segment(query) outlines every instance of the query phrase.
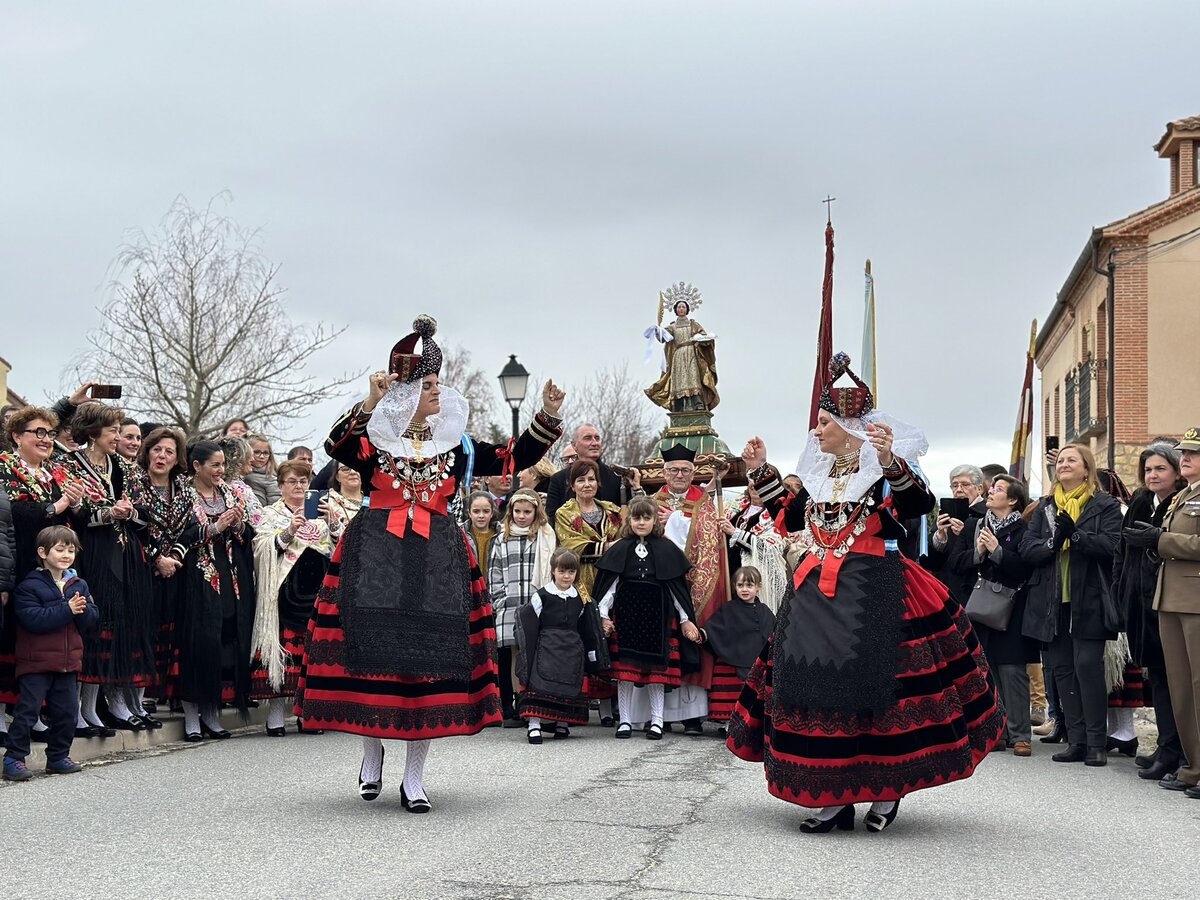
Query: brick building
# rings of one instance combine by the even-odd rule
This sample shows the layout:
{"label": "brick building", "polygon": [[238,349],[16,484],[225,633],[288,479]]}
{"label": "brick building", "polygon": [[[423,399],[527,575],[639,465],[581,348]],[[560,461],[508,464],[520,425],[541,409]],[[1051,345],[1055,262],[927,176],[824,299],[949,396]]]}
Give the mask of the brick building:
{"label": "brick building", "polygon": [[[1200,115],[1169,123],[1154,150],[1170,163],[1170,189],[1168,198],[1102,227],[1095,228],[1066,279],[1037,338],[1035,360],[1040,371],[1043,435],[1059,435],[1061,442],[1075,441],[1089,444],[1102,468],[1110,466],[1107,449],[1110,427],[1114,426],[1115,466],[1129,486],[1135,484],[1138,453],[1156,436],[1177,435],[1200,422],[1200,368],[1194,364],[1200,345],[1200,184],[1197,167],[1200,154]],[[1108,343],[1108,267],[1111,260],[1115,335],[1111,354],[1114,364],[1115,423],[1109,421],[1107,383],[1110,349]]]}
{"label": "brick building", "polygon": [[25,406],[25,400],[11,389],[8,384],[8,374],[13,370],[11,366],[4,358],[0,357],[0,405],[11,406]]}

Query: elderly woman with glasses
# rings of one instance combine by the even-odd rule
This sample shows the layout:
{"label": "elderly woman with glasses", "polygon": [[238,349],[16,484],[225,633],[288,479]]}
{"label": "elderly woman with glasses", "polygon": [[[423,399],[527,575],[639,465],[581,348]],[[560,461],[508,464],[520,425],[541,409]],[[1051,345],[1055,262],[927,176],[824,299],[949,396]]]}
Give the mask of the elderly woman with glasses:
{"label": "elderly woman with glasses", "polygon": [[[268,701],[267,735],[284,736],[287,707],[296,693],[308,624],[313,612],[315,599],[326,573],[328,563],[346,522],[324,496],[320,499],[315,516],[310,519],[305,498],[313,475],[310,464],[300,461],[287,461],[278,467],[277,478],[283,497],[263,510],[254,541],[257,600],[252,651],[257,664],[252,676],[251,699]],[[302,720],[297,718],[297,731],[304,733]]]}
{"label": "elderly woman with glasses", "polygon": [[[51,455],[58,432],[58,417],[53,411],[39,407],[27,406],[12,413],[4,427],[13,449],[0,454],[0,487],[10,500],[15,543],[14,583],[18,583],[39,565],[36,541],[38,532],[49,525],[68,525],[70,509],[79,507],[84,497],[84,488],[60,460],[52,460]],[[0,733],[5,732],[4,706],[15,704],[18,699],[15,672],[15,616],[3,616],[3,626],[0,630]],[[80,736],[89,737],[94,735],[89,726]]]}

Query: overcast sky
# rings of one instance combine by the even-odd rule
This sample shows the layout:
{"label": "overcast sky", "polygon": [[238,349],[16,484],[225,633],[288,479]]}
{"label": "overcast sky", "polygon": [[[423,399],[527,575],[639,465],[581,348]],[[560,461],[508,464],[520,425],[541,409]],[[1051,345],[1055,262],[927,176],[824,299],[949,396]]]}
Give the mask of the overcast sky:
{"label": "overcast sky", "polygon": [[[802,444],[812,377],[822,271],[824,196],[831,192],[837,239],[835,345],[859,356],[864,259],[871,257],[877,281],[881,407],[927,430],[933,449],[925,466],[940,484],[955,461],[1007,461],[1031,319],[1043,319],[1092,228],[1166,197],[1169,168],[1151,150],[1168,120],[1200,113],[1194,72],[1167,44],[1194,12],[1187,3],[603,3],[289,2],[4,4],[0,9],[0,295],[5,313],[0,352],[13,366],[12,387],[34,399],[59,386],[64,362],[96,320],[110,262],[129,229],[154,227],[179,193],[197,205],[228,189],[228,214],[246,226],[261,226],[266,255],[279,263],[291,315],[350,326],[335,348],[311,360],[312,372],[331,375],[385,356],[418,312],[434,314],[446,344],[464,343],[489,373],[515,352],[529,369],[575,384],[599,366],[628,361],[641,378],[642,330],[653,321],[658,291],[679,279],[696,284],[706,301],[696,318],[718,336],[719,432],[736,449],[754,432],[765,437],[773,460],[790,469]],[[294,434],[323,432],[341,404],[327,404],[295,424]]]}

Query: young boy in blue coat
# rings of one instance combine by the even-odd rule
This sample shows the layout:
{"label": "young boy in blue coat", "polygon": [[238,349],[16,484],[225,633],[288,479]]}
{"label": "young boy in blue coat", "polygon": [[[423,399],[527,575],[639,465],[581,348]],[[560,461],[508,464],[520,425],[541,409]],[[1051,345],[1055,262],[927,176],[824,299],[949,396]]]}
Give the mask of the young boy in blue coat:
{"label": "young boy in blue coat", "polygon": [[26,575],[12,595],[12,613],[16,619],[16,672],[19,695],[7,741],[7,750],[3,763],[3,778],[19,782],[32,777],[24,762],[30,750],[30,732],[45,702],[47,726],[46,772],[53,774],[72,774],[82,769],[69,755],[79,707],[77,677],[82,667],[83,649],[82,633],[96,627],[99,617],[86,583],[70,570],[81,544],[75,532],[65,526],[53,526],[42,529],[35,540],[42,567]]}

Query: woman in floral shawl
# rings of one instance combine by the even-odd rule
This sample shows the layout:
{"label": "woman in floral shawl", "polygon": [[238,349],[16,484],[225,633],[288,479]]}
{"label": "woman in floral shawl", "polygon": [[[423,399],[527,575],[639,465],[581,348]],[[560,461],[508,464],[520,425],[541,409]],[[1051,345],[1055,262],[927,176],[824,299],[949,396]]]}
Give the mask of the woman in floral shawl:
{"label": "woman in floral shawl", "polygon": [[[60,460],[50,459],[59,422],[57,415],[48,409],[27,406],[14,413],[4,427],[14,449],[0,454],[0,487],[10,499],[16,546],[14,577],[17,583],[39,565],[36,549],[36,536],[41,529],[53,525],[70,525],[69,514],[71,507],[81,504],[84,494],[83,488]],[[3,626],[0,630],[0,735],[4,734],[4,706],[17,703],[18,697],[15,672],[15,615],[3,616]],[[76,732],[78,737],[91,737],[91,727]]]}
{"label": "woman in floral shawl", "polygon": [[181,432],[174,428],[160,427],[149,433],[141,445],[138,455],[139,473],[130,486],[130,495],[137,507],[142,510],[146,524],[144,548],[152,573],[153,608],[157,613],[158,628],[155,655],[157,674],[157,695],[159,700],[166,699],[169,674],[174,655],[174,640],[180,592],[184,578],[180,575],[187,547],[182,545],[183,534],[198,524],[195,506],[196,498],[185,475],[186,440]]}
{"label": "woman in floral shawl", "polygon": [[[312,467],[304,461],[288,461],[278,466],[277,479],[283,497],[263,510],[254,541],[258,604],[255,617],[252,650],[256,665],[252,673],[251,698],[269,701],[266,731],[269,736],[284,736],[287,703],[297,690],[308,623],[332,553],[348,520],[338,514],[338,510],[323,499],[318,518],[306,518],[304,497],[312,479]],[[302,719],[297,719],[298,732],[304,733]]]}
{"label": "woman in floral shawl", "polygon": [[85,636],[80,689],[81,718],[93,728],[104,725],[96,708],[102,686],[110,715],[107,723],[118,729],[136,731],[161,728],[163,724],[147,712],[141,704],[145,689],[156,681],[155,646],[159,622],[153,602],[152,575],[144,554],[145,512],[132,501],[130,490],[138,469],[116,451],[124,416],[121,409],[93,400],[79,405],[70,423],[73,439],[86,446],[69,453],[67,460],[87,492],[82,509],[72,512],[73,526],[81,536],[82,548],[76,562],[77,573],[87,581],[100,614],[100,626]]}
{"label": "woman in floral shawl", "polygon": [[254,529],[249,520],[251,513],[243,499],[226,484],[224,454],[214,441],[197,441],[188,448],[188,463],[192,477],[191,491],[197,522],[184,533],[180,542],[185,548],[176,639],[176,660],[172,689],[182,702],[185,718],[185,740],[196,742],[206,735],[224,739],[231,734],[220,726],[219,709],[222,702],[233,702],[244,717],[248,715],[252,626],[255,612],[255,586],[253,552]]}

